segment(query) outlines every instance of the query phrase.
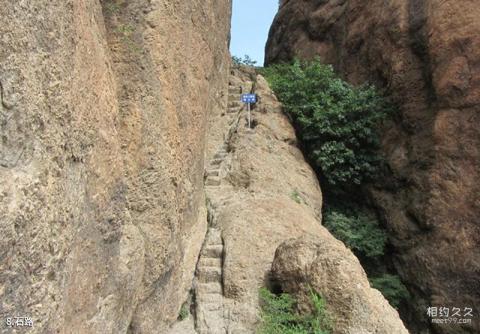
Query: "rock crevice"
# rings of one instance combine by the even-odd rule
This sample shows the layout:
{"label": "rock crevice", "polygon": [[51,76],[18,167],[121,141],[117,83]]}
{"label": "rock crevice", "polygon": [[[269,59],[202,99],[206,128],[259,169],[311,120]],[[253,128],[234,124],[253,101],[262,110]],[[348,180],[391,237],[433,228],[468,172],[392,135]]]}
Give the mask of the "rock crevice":
{"label": "rock crevice", "polygon": [[385,125],[381,140],[382,148],[388,167],[387,176],[375,180],[375,186],[368,187],[372,204],[385,221],[393,248],[392,258],[396,269],[412,292],[410,308],[402,313],[414,331],[430,330],[436,333],[471,333],[480,331],[480,324],[478,320],[470,325],[432,325],[425,315],[427,306],[466,305],[478,309],[480,297],[479,281],[480,265],[477,260],[480,247],[478,217],[480,213],[480,163],[480,133],[477,125],[480,121],[480,39],[479,6],[470,0],[451,1],[383,0],[362,1],[358,0],[326,1],[302,0],[287,2],[279,11],[271,28],[266,50],[266,64],[290,60],[297,57],[310,59],[319,55],[323,62],[333,64],[343,78],[354,84],[373,83],[386,91],[398,107],[395,120]]}
{"label": "rock crevice", "polygon": [[[335,333],[407,333],[396,312],[381,295],[378,291],[371,289],[365,274],[358,261],[342,243],[334,239],[321,225],[321,213],[322,197],[316,177],[295,145],[296,141],[294,131],[280,105],[263,78],[247,68],[233,68],[231,78],[229,112],[212,115],[211,128],[219,130],[209,132],[209,141],[213,141],[217,148],[210,153],[210,164],[206,166],[205,183],[209,221],[209,228],[201,251],[193,284],[195,329],[174,332],[185,334],[238,334],[256,333],[260,324],[260,310],[259,291],[261,287],[269,287],[273,281],[284,283],[283,289],[295,295],[303,302],[301,289],[290,289],[298,276],[292,276],[288,270],[283,271],[272,265],[280,255],[281,245],[292,238],[309,237],[321,244],[318,253],[326,257],[334,256],[339,265],[329,268],[331,276],[323,278],[329,284],[315,285],[315,276],[300,279],[299,283],[312,279],[311,285],[327,298],[330,310],[340,320],[343,313],[352,313],[347,320],[338,322]],[[258,95],[259,100],[251,115],[256,127],[248,128],[248,117],[246,109],[237,109],[241,91],[249,93],[253,89]],[[311,261],[299,245],[297,254],[294,247],[290,248],[292,258],[296,255],[302,264]],[[176,329],[188,324],[186,320],[176,325]],[[346,296],[355,291],[354,302]],[[368,312],[362,311],[367,304],[370,308]]]}

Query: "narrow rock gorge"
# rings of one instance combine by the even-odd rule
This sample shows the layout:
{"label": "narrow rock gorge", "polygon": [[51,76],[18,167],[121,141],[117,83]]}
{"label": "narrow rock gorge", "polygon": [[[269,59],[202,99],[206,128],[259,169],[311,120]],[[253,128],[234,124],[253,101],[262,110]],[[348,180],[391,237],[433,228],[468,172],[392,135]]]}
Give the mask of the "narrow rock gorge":
{"label": "narrow rock gorge", "polygon": [[[310,312],[312,290],[325,300],[325,309],[332,321],[332,334],[409,334],[399,315],[378,290],[372,288],[358,258],[322,225],[323,195],[317,176],[305,159],[290,119],[263,77],[254,68],[232,64],[229,50],[232,0],[35,0],[3,1],[0,14],[0,332],[46,334],[257,334],[262,322],[261,288],[295,297],[298,314]],[[479,99],[478,22],[472,19],[480,14],[472,2],[393,1],[385,2],[283,0],[271,31],[267,52],[267,63],[320,55],[354,84],[369,79],[390,91],[400,106],[399,119],[384,130],[383,146],[391,171],[366,190],[388,226],[396,267],[415,296],[407,323],[419,323],[427,305],[479,307],[479,158],[478,105]],[[255,93],[259,100],[250,114],[240,100],[242,93]],[[474,326],[434,328],[435,333],[475,333]],[[5,319],[31,317],[32,327],[14,328]]]}
{"label": "narrow rock gorge", "polygon": [[[364,272],[355,256],[321,226],[322,195],[315,175],[301,155],[292,126],[264,79],[252,69],[231,68],[228,46],[231,4],[227,1],[202,2],[108,1],[65,1],[11,2],[1,7],[2,56],[0,62],[2,134],[0,179],[1,189],[1,234],[0,313],[3,333],[18,332],[18,328],[7,327],[4,318],[28,316],[33,322],[30,333],[202,333],[256,333],[260,320],[259,288],[277,286],[293,294],[288,263],[283,276],[280,263],[272,270],[273,259],[282,257],[281,243],[303,237],[314,245],[322,245],[336,255],[333,263],[318,262],[319,271],[303,279],[297,298],[311,285],[329,300],[328,310],[336,321],[335,333],[372,332],[407,333],[397,313],[377,290],[370,288]],[[246,109],[239,104],[240,93],[255,92],[261,100],[253,112],[249,129]],[[329,273],[327,283],[322,278],[322,264]],[[313,252],[320,258],[326,249],[319,248]],[[311,251],[305,261],[317,263]],[[326,283],[338,284],[334,292]],[[354,298],[350,304],[345,294]]]}
{"label": "narrow rock gorge", "polygon": [[[333,64],[346,80],[354,84],[369,82],[385,89],[399,107],[399,113],[383,132],[382,147],[390,169],[385,176],[380,176],[368,189],[373,205],[381,215],[389,231],[389,239],[394,248],[393,259],[397,271],[406,282],[414,296],[410,311],[404,314],[414,333],[427,326],[426,310],[428,306],[474,308],[478,317],[480,302],[479,222],[480,208],[480,133],[478,127],[480,123],[480,22],[480,8],[475,1],[432,1],[396,0],[392,1],[328,0],[324,1],[304,0],[286,0],[280,2],[280,9],[271,28],[266,50],[266,64],[290,60],[296,57],[311,59],[319,55],[325,63]],[[431,329],[435,333],[478,333],[480,329],[477,317],[476,323],[469,326],[439,325]]]}
{"label": "narrow rock gorge", "polygon": [[[260,321],[259,288],[279,286],[282,291],[297,295],[303,308],[308,306],[308,291],[311,286],[327,299],[327,309],[335,320],[334,333],[408,333],[397,313],[377,290],[370,287],[365,273],[356,257],[321,225],[322,194],[314,172],[305,161],[299,149],[293,128],[264,78],[249,68],[232,68],[229,84],[229,106],[223,113],[210,113],[207,157],[205,179],[209,227],[199,258],[192,286],[192,297],[188,306],[192,316],[175,324],[169,333],[204,334],[255,333]],[[240,92],[255,92],[260,99],[251,115],[252,128],[248,128],[248,111],[239,104]],[[300,246],[291,248],[291,244],[308,242],[308,250]]]}

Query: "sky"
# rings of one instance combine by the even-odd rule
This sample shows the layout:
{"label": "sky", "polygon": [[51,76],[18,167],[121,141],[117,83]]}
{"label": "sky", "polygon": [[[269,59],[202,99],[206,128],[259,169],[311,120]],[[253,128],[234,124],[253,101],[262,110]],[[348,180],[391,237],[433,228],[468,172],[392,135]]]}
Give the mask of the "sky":
{"label": "sky", "polygon": [[263,65],[264,57],[264,51],[270,26],[278,9],[279,0],[233,0],[233,11],[231,37],[231,43],[230,47],[232,55],[242,57],[248,54],[252,59],[258,61],[257,65]]}

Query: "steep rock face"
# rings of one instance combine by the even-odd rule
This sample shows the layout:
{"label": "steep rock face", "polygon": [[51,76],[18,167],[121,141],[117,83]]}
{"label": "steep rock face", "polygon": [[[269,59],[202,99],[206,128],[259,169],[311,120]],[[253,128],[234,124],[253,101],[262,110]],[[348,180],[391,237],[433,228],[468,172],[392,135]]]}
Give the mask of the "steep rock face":
{"label": "steep rock face", "polygon": [[[310,236],[322,244],[339,258],[346,259],[331,271],[346,277],[340,286],[334,275],[325,279],[329,282],[328,288],[345,293],[328,308],[340,319],[343,313],[356,309],[350,318],[353,322],[361,312],[362,305],[379,304],[385,312],[362,314],[372,323],[379,323],[380,329],[395,328],[392,333],[407,333],[397,313],[376,290],[370,289],[364,273],[358,261],[350,251],[321,226],[321,214],[322,196],[315,174],[306,162],[296,144],[295,133],[280,105],[262,77],[242,70],[234,70],[230,82],[229,109],[210,120],[212,130],[207,137],[217,149],[206,165],[206,192],[209,205],[209,230],[198,262],[194,284],[194,296],[195,332],[189,318],[177,324],[170,333],[228,334],[239,333],[255,333],[259,322],[259,288],[272,285],[271,269],[276,250],[282,243],[292,238]],[[261,99],[252,113],[252,130],[247,127],[248,122],[247,111],[239,105],[240,91],[247,92],[253,88]],[[339,299],[348,304],[347,294],[359,284],[365,292],[357,299],[359,303],[348,307],[335,307],[340,305]],[[354,329],[361,329],[360,333],[375,333],[362,319]],[[336,333],[355,333],[339,326]],[[315,286],[319,292],[328,294],[325,286]],[[342,273],[351,271],[358,276],[347,277]],[[300,251],[297,255],[306,261],[310,260]],[[291,276],[283,276],[286,282]]]}
{"label": "steep rock face", "polygon": [[[32,333],[159,333],[175,319],[191,285],[196,261],[206,229],[206,214],[203,191],[203,167],[207,111],[223,108],[227,100],[219,95],[226,88],[229,63],[228,44],[231,4],[229,0],[211,1],[157,1],[69,0],[53,1],[40,0],[32,2],[7,1],[0,7],[0,121],[2,139],[0,151],[0,317],[31,316],[35,325]],[[2,331],[10,332],[2,324]]]}
{"label": "steep rock face", "polygon": [[277,249],[272,267],[273,278],[281,285],[283,291],[294,294],[304,307],[309,304],[311,289],[321,292],[328,304],[328,308],[334,316],[334,333],[364,334],[373,333],[406,334],[408,333],[399,319],[398,314],[383,297],[379,291],[371,288],[365,273],[357,259],[353,255],[345,256],[345,247],[340,243],[326,242],[319,238],[304,237],[297,239],[291,239],[285,242]]}
{"label": "steep rock face", "polygon": [[[480,296],[480,246],[478,217],[480,213],[480,132],[478,126],[480,119],[480,24],[479,20],[480,8],[474,1],[417,1],[395,0],[389,1],[333,0],[329,1],[292,0],[283,2],[271,29],[266,51],[266,63],[290,59],[295,56],[309,58],[320,55],[324,62],[331,63],[352,83],[373,82],[389,91],[401,109],[395,124],[390,125],[383,135],[383,148],[391,169],[392,176],[382,180],[370,190],[375,203],[385,217],[395,249],[395,263],[400,274],[408,283],[416,298],[416,321],[427,321],[426,306],[473,307],[478,315]],[[478,318],[471,326],[443,325],[437,327],[435,332],[444,333],[474,332],[479,330]]]}

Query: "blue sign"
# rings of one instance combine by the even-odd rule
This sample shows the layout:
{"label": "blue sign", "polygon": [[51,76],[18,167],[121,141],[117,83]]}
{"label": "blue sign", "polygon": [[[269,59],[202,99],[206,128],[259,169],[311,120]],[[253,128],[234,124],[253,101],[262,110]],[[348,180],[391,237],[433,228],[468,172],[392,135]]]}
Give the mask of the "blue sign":
{"label": "blue sign", "polygon": [[245,103],[255,103],[257,102],[257,98],[256,94],[242,94],[241,99],[242,102]]}

